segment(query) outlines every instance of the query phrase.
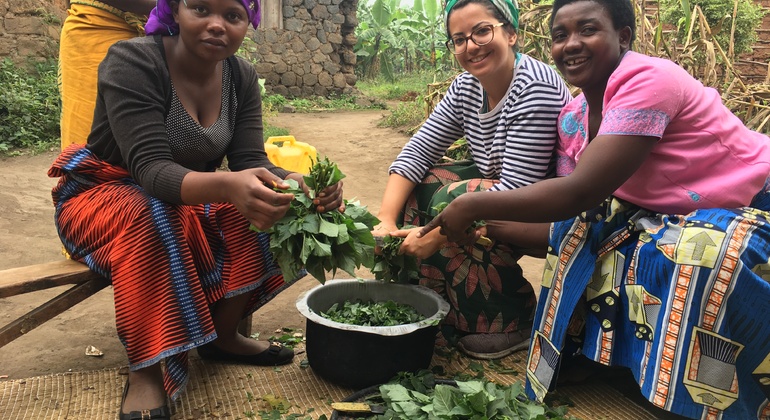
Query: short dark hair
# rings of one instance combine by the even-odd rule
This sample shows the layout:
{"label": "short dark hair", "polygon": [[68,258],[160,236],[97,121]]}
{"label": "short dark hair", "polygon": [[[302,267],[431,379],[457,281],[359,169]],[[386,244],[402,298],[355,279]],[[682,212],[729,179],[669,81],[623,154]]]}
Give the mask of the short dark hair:
{"label": "short dark hair", "polygon": [[554,0],[550,22],[550,29],[553,29],[553,19],[559,9],[566,5],[580,1],[590,1],[595,3],[604,8],[608,13],[613,21],[614,29],[619,30],[628,26],[631,30],[631,36],[629,46],[630,47],[635,39],[635,28],[636,22],[635,17],[634,8],[630,0]]}

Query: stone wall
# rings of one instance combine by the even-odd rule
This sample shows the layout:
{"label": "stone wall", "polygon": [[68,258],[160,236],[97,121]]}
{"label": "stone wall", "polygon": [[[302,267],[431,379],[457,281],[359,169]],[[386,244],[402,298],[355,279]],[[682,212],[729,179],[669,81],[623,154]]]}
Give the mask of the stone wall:
{"label": "stone wall", "polygon": [[[356,13],[358,0],[262,0],[263,22],[256,31],[251,31],[249,36],[254,41],[255,53],[252,57],[258,72],[266,81],[265,85],[268,92],[291,97],[326,96],[332,94],[354,93],[356,78],[354,71],[356,58],[353,48],[356,42],[354,31],[357,24]],[[57,57],[61,23],[66,16],[67,0],[0,0],[0,58],[9,57],[20,63],[30,58],[38,61]]]}
{"label": "stone wall", "polygon": [[358,23],[356,16],[358,0],[283,0],[278,15],[282,15],[282,20],[272,17],[270,0],[262,0],[265,20],[262,26],[251,35],[256,47],[256,68],[261,77],[265,79],[268,92],[291,97],[326,96],[330,94],[352,93],[356,82],[354,71],[356,58],[353,48],[356,42],[354,31]]}
{"label": "stone wall", "polygon": [[40,61],[55,57],[58,52],[58,45],[61,23],[66,15],[66,0],[0,0],[0,58],[8,57],[18,64],[24,63],[29,60]]}

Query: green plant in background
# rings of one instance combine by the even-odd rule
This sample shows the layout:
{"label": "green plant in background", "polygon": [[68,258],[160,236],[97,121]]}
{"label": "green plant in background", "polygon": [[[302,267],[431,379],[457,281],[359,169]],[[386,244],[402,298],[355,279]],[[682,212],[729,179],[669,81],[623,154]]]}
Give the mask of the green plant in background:
{"label": "green plant in background", "polygon": [[397,21],[405,17],[405,13],[397,8],[401,0],[375,0],[371,7],[359,7],[358,13],[359,23],[356,29],[357,41],[354,50],[358,58],[358,70],[366,77],[374,77],[381,74],[390,80],[395,79],[391,61],[386,59],[382,61],[381,56],[387,54],[389,48],[398,43],[396,33],[398,32]]}
{"label": "green plant in background", "polygon": [[699,30],[691,30],[696,23],[692,21],[693,10],[696,6],[700,8],[708,23],[714,36],[720,45],[730,48],[735,55],[752,51],[752,46],[758,39],[757,30],[766,12],[759,3],[748,0],[660,0],[661,20],[666,23],[673,25],[677,28],[677,41],[684,43],[690,35],[696,40],[703,36]]}
{"label": "green plant in background", "polygon": [[263,140],[266,141],[269,137],[286,136],[290,134],[289,130],[285,128],[274,126],[265,122],[263,130]]}
{"label": "green plant in background", "polygon": [[446,69],[453,66],[454,60],[442,45],[445,38],[440,0],[415,0],[411,7],[402,8],[399,0],[360,1],[357,13],[359,24],[356,29],[357,42],[354,49],[359,61],[355,71],[361,80],[382,77],[389,81],[394,81],[397,75],[418,71]]}
{"label": "green plant in background", "polygon": [[58,144],[60,136],[59,126],[60,102],[58,89],[56,64],[52,62],[35,65],[34,69],[28,70],[7,59],[0,63],[0,97],[0,151],[7,153],[17,149],[43,150]]}
{"label": "green plant in background", "polygon": [[411,135],[415,133],[425,120],[425,113],[421,101],[410,101],[408,102],[401,102],[377,125],[383,127],[388,127],[397,129]]}

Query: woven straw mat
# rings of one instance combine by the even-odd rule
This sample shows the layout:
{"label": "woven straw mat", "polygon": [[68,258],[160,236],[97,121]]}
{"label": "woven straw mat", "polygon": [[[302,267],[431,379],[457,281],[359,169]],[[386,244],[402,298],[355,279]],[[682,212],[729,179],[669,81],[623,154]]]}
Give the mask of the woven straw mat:
{"label": "woven straw mat", "polygon": [[[269,412],[278,402],[289,408],[286,414],[304,414],[303,418],[317,419],[322,414],[331,415],[330,402],[343,400],[355,391],[330,384],[317,376],[307,364],[303,349],[299,348],[292,364],[275,368],[223,364],[203,361],[194,357],[190,357],[190,381],[182,394],[172,407],[175,419],[261,419],[260,412]],[[96,371],[76,372],[0,381],[0,420],[28,419],[81,419],[85,420],[116,419],[127,371],[124,367]],[[655,419],[653,415],[624,396],[614,386],[590,380],[582,385],[559,388],[557,393],[574,403],[567,414],[583,419]],[[524,380],[524,360],[527,352],[519,352],[491,364],[470,359],[454,351],[447,354],[435,355],[431,365],[443,367],[446,378],[461,373],[475,376],[479,371],[496,383],[504,385]]]}

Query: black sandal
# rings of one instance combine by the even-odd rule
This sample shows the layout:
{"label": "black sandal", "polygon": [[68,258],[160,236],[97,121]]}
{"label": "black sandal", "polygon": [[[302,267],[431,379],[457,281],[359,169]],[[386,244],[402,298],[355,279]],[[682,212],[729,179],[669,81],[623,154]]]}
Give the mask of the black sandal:
{"label": "black sandal", "polygon": [[128,378],[125,384],[120,407],[119,416],[119,420],[171,420],[171,413],[168,405],[164,405],[158,408],[152,409],[145,409],[137,411],[132,411],[128,413],[123,413],[123,407],[127,394],[129,386]]}
{"label": "black sandal", "polygon": [[210,342],[197,348],[198,353],[200,357],[207,360],[211,360],[261,366],[274,366],[288,364],[293,360],[294,352],[292,349],[285,347],[279,342],[271,342],[267,349],[257,354],[247,355],[234,354],[221,349],[212,342]]}

